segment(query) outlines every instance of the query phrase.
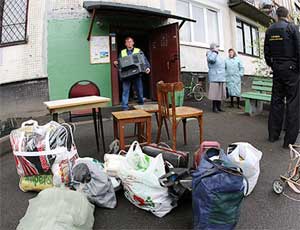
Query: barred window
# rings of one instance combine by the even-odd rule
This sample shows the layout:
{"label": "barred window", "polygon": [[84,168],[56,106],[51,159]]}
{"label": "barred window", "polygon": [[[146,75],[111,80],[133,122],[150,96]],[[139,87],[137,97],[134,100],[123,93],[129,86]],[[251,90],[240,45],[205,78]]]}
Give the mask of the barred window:
{"label": "barred window", "polygon": [[21,44],[26,43],[27,39],[27,28],[28,6],[28,0],[0,0],[0,47]]}

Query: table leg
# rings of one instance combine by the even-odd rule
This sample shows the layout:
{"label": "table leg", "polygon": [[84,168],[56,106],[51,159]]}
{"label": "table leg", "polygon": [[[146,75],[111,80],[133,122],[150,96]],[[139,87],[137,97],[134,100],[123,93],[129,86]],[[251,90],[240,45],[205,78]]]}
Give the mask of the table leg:
{"label": "table leg", "polygon": [[141,143],[143,142],[142,133],[143,135],[143,123],[137,123],[138,129],[138,142]]}
{"label": "table leg", "polygon": [[119,121],[118,124],[119,138],[120,144],[120,148],[121,150],[125,150],[125,133],[124,135],[125,131],[125,123],[124,125],[123,121]]}
{"label": "table leg", "polygon": [[117,121],[113,116],[113,122],[114,136],[114,140],[118,139],[118,126]]}
{"label": "table leg", "polygon": [[98,108],[98,123],[100,127],[97,129],[100,130],[101,134],[103,148],[104,152],[106,151],[105,144],[104,134],[103,125],[103,120],[102,115],[101,108]]}
{"label": "table leg", "polygon": [[53,113],[52,117],[53,115],[53,121],[58,122],[58,113]]}
{"label": "table leg", "polygon": [[94,124],[95,134],[96,138],[97,150],[99,153],[99,138],[98,131],[97,122],[97,118],[96,109],[94,108],[93,107],[92,112]]}
{"label": "table leg", "polygon": [[200,140],[200,146],[203,141],[203,119],[202,115],[200,116],[198,116],[198,122],[199,130],[200,134],[199,132],[200,138],[199,137]]}
{"label": "table leg", "polygon": [[146,133],[147,143],[150,144],[151,142],[151,118],[148,118],[146,122]]}

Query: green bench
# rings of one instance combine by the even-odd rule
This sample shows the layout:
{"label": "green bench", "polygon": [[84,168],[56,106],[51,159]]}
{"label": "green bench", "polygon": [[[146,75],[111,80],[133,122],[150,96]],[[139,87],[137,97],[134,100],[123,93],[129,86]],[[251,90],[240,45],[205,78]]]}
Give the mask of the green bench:
{"label": "green bench", "polygon": [[272,88],[273,82],[271,78],[255,77],[254,76],[252,83],[252,87],[251,87],[253,91],[249,92],[241,93],[241,97],[245,99],[245,113],[247,113],[251,115],[260,114],[263,110],[263,104],[266,102],[271,102],[271,98]]}

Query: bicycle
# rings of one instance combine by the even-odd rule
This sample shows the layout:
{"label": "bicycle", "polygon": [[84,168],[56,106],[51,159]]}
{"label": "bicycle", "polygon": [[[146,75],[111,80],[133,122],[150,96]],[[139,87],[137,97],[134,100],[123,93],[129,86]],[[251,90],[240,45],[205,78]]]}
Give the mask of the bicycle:
{"label": "bicycle", "polygon": [[190,97],[193,95],[195,100],[197,101],[201,101],[204,97],[203,79],[206,77],[199,75],[199,73],[191,73],[192,77],[191,81],[189,86],[185,86],[184,88],[185,96]]}

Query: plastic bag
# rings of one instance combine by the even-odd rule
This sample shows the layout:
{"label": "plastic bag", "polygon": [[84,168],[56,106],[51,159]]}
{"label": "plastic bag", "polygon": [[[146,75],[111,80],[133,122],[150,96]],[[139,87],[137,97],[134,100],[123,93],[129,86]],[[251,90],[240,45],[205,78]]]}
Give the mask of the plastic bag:
{"label": "plastic bag", "polygon": [[32,191],[36,191],[38,192],[44,189],[53,187],[52,175],[36,175],[34,176],[25,176],[20,178],[19,187],[23,192]]}
{"label": "plastic bag", "polygon": [[[31,120],[27,120],[29,121],[23,122],[20,128],[12,131],[10,135],[10,140],[15,160],[18,175],[23,178],[23,177],[43,175],[50,175],[54,174],[53,180],[59,185],[69,181],[69,170],[70,162],[74,162],[78,156],[73,139],[72,130],[71,126],[67,124],[62,124],[52,121],[42,126],[38,125],[37,121]],[[30,191],[30,190],[35,191],[37,190],[36,186],[31,183],[26,183],[25,188],[24,185],[25,181],[22,180],[19,187],[23,190]],[[43,189],[43,186],[39,187]]]}
{"label": "plastic bag", "polygon": [[125,193],[126,198],[135,205],[140,208],[151,212],[158,217],[162,217],[171,211],[177,204],[175,200],[169,196],[167,188],[161,186],[159,182],[160,177],[165,174],[164,162],[161,154],[154,158],[150,157],[146,155],[142,152],[138,142],[133,142],[127,154],[123,163],[121,164],[119,177],[122,181]]}
{"label": "plastic bag", "polygon": [[104,157],[104,170],[106,173],[108,175],[112,177],[118,177],[118,176],[120,172],[119,172],[122,162],[124,162],[125,158],[125,157],[121,155],[111,154],[105,154]]}
{"label": "plastic bag", "polygon": [[20,128],[12,131],[10,135],[10,140],[15,160],[18,176],[30,176],[44,174],[51,174],[51,167],[55,159],[57,153],[65,151],[65,146],[56,142],[65,142],[64,137],[57,136],[56,130],[61,126],[55,122],[51,122],[43,126],[39,126],[37,122],[33,120],[30,120],[23,123]]}
{"label": "plastic bag", "polygon": [[98,160],[91,158],[80,158],[75,161],[75,165],[72,169],[72,177],[73,187],[77,190],[82,191],[87,197],[89,201],[95,204],[100,207],[115,208],[117,204],[114,188],[110,179],[104,172],[102,164]]}
{"label": "plastic bag", "polygon": [[66,142],[66,146],[65,151],[57,153],[56,158],[53,164],[51,169],[53,174],[53,183],[55,186],[59,186],[64,185],[69,186],[71,179],[71,170],[73,166],[75,163],[75,161],[79,156],[75,145],[71,126],[67,124],[63,124],[61,125],[65,128],[60,130],[61,134],[67,136],[68,142]]}
{"label": "plastic bag", "polygon": [[94,223],[94,205],[90,203],[87,199],[85,195],[79,192],[63,188],[50,188],[42,191],[34,198],[29,200],[29,205],[26,212],[25,216],[20,220],[17,230],[39,229],[46,230],[68,230],[72,229],[81,230],[92,230]]}
{"label": "plastic bag", "polygon": [[262,152],[258,150],[250,144],[245,142],[238,142],[230,145],[227,150],[227,157],[230,162],[239,167],[243,170],[244,177],[245,176],[248,180],[249,185],[248,192],[244,195],[249,195],[253,190],[257,182],[260,172],[260,160],[262,157]]}

